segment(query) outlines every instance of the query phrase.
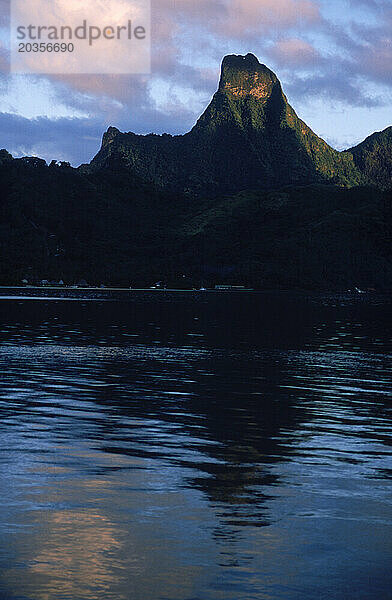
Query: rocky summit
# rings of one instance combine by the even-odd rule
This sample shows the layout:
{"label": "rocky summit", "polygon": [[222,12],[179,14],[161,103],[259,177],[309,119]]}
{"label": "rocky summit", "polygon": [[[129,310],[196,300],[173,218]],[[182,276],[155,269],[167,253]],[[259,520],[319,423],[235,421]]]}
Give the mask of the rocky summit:
{"label": "rocky summit", "polygon": [[[288,102],[277,76],[251,53],[244,56],[229,55],[223,59],[219,86],[210,103],[190,132],[177,136],[149,134],[145,136],[122,132],[110,127],[103,138],[102,148],[87,168],[91,171],[115,165],[128,169],[136,176],[158,188],[196,195],[213,195],[223,193],[234,193],[244,189],[272,189],[288,184],[332,183],[339,186],[350,187],[367,183],[380,183],[376,164],[371,171],[364,169],[354,150],[337,152],[312,131],[297,115]],[[380,181],[385,188],[392,172],[390,163]]]}

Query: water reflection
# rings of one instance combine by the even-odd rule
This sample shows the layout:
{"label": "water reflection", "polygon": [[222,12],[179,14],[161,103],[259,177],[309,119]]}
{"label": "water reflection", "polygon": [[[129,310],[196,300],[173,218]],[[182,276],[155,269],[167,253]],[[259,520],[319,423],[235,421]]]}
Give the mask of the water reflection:
{"label": "water reflection", "polygon": [[0,328],[0,484],[8,501],[1,511],[0,529],[3,541],[0,557],[3,579],[0,589],[8,600],[19,598],[91,600],[97,598],[243,600],[253,598],[291,599],[323,597],[346,598],[348,589],[360,598],[387,599],[391,583],[388,566],[391,497],[386,487],[391,474],[390,425],[390,339],[385,330],[385,304],[335,307],[328,302],[287,297],[241,300],[227,296],[209,300],[184,297],[181,301],[125,304],[9,303]]}

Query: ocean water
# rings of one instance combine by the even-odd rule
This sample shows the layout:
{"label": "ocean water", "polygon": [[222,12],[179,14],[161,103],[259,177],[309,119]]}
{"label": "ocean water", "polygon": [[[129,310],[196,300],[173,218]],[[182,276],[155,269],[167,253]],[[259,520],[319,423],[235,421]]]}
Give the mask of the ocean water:
{"label": "ocean water", "polygon": [[390,600],[392,587],[391,334],[391,302],[374,295],[345,296],[239,293],[133,293],[128,301],[0,300],[0,600],[20,600]]}

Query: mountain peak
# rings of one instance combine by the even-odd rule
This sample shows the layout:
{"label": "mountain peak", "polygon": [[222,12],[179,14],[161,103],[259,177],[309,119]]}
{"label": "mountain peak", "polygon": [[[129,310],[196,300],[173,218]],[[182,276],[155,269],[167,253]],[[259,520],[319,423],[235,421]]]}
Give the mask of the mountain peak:
{"label": "mountain peak", "polygon": [[197,195],[202,194],[231,193],[246,189],[271,189],[284,185],[324,182],[330,182],[345,186],[360,184],[366,181],[360,168],[356,166],[352,152],[340,153],[334,150],[311,130],[296,114],[284,95],[279,79],[267,66],[259,62],[252,53],[244,55],[229,55],[223,58],[219,88],[211,101],[190,132],[182,136],[142,136],[131,133],[122,134],[115,128],[110,128],[105,134],[101,150],[92,162],[92,169],[118,164],[131,170],[139,179],[151,182],[158,186]]}
{"label": "mountain peak", "polygon": [[104,134],[103,136],[102,143],[103,146],[106,146],[112,143],[117,136],[121,133],[116,127],[110,126]]}
{"label": "mountain peak", "polygon": [[244,98],[248,96],[252,96],[260,100],[264,100],[271,96],[272,90],[276,85],[280,85],[277,77],[270,69],[263,64],[261,64],[254,54],[249,53],[245,56],[239,55],[229,55],[225,57],[222,62],[221,75],[219,86],[219,91],[226,93],[238,99]]}
{"label": "mountain peak", "polygon": [[258,59],[255,55],[251,53],[247,53],[246,55],[227,55],[223,58],[222,63],[223,66],[229,65],[235,67],[240,68],[256,68],[262,66]]}

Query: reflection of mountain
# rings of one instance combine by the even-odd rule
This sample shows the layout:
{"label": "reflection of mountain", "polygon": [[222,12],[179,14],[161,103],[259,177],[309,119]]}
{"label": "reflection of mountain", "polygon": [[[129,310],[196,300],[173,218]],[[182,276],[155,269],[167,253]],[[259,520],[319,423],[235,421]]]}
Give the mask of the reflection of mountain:
{"label": "reflection of mountain", "polygon": [[[280,387],[285,380],[286,358],[278,355],[272,361],[269,355],[259,356],[253,361],[248,355],[234,356],[213,360],[214,372],[198,378],[197,394],[191,398],[189,404],[191,411],[202,410],[204,427],[213,444],[205,446],[204,451],[207,456],[197,466],[199,473],[188,478],[189,485],[203,491],[217,509],[218,513],[227,525],[260,526],[269,524],[268,500],[274,497],[274,487],[280,484],[280,478],[274,466],[287,459],[287,447],[282,446],[290,443],[290,432],[295,432],[305,415],[295,406],[295,400]],[[288,439],[283,441],[282,431]]]}
{"label": "reflection of mountain", "polygon": [[[23,363],[27,373],[31,359],[47,365],[45,377],[30,382],[30,389],[34,391],[26,400],[29,410],[34,411],[35,396],[44,388],[45,393],[65,404],[75,393],[85,412],[92,410],[91,420],[76,420],[67,427],[67,434],[77,439],[98,440],[103,449],[115,455],[125,455],[135,460],[156,462],[181,475],[186,485],[201,492],[217,509],[224,522],[258,525],[267,523],[266,503],[279,479],[274,467],[286,458],[288,449],[281,446],[280,433],[283,427],[289,435],[296,430],[304,415],[293,404],[292,398],[280,388],[286,367],[284,356],[254,353],[253,348],[302,343],[309,328],[308,318],[293,320],[286,303],[283,319],[275,296],[265,300],[260,311],[260,298],[240,295],[227,301],[222,295],[201,303],[199,296],[185,296],[181,302],[159,300],[151,293],[149,302],[94,304],[84,307],[78,303],[61,303],[61,324],[57,321],[60,306],[54,303],[46,305],[44,325],[35,303],[25,305],[22,312],[17,304],[7,310],[7,319],[14,318],[19,323],[11,338],[1,340],[3,344],[34,345],[32,352],[23,354]],[[62,399],[64,392],[56,389],[59,372],[62,384],[70,392]],[[97,410],[104,418],[93,416]],[[48,348],[49,339],[55,344]],[[292,309],[297,313],[295,300]]]}
{"label": "reflection of mountain", "polygon": [[[269,559],[279,568],[274,580],[279,586],[288,573],[281,560],[286,551],[287,565],[297,565],[296,552],[309,566],[309,543],[328,543],[332,552],[324,557],[328,564],[336,546],[345,556],[353,528],[352,505],[356,503],[358,549],[363,548],[363,522],[368,524],[369,540],[378,526],[381,538],[386,536],[380,517],[383,494],[368,477],[387,478],[389,398],[390,369],[386,357],[391,345],[385,329],[386,306],[362,297],[330,298],[331,306],[318,297],[305,299],[287,294],[219,295],[207,301],[194,294],[174,295],[171,303],[162,295],[151,293],[132,303],[59,303],[5,302],[1,317],[1,364],[0,433],[12,440],[10,457],[18,456],[12,469],[3,469],[1,482],[15,487],[15,506],[23,525],[33,526],[30,534],[20,527],[13,537],[12,552],[21,568],[6,570],[4,580],[15,596],[51,600],[54,588],[66,590],[68,596],[88,600],[106,585],[114,597],[156,600],[158,593],[167,598],[210,597],[191,588],[208,570],[214,582],[224,569],[240,567],[234,576],[248,577],[247,565],[256,559],[264,577]],[[330,544],[346,521],[341,545]],[[255,591],[243,597],[262,597],[260,581],[255,581]],[[374,538],[371,549],[383,547]],[[2,461],[8,451],[4,443]]]}
{"label": "reflection of mountain", "polygon": [[[302,343],[309,326],[308,318],[292,320],[286,305],[285,319],[277,314],[279,303],[273,297],[265,301],[260,312],[260,299],[236,297],[228,303],[221,297],[202,305],[197,298],[185,298],[181,304],[155,301],[122,305],[93,305],[87,309],[65,304],[62,313],[63,328],[56,327],[58,310],[55,305],[48,305],[46,329],[34,321],[34,306],[25,313],[26,325],[20,322],[16,335],[31,340],[32,326],[41,339],[55,339],[61,346],[50,351],[54,382],[59,369],[62,374],[62,382],[74,386],[74,360],[82,379],[77,399],[103,408],[105,416],[86,430],[83,422],[75,422],[68,432],[76,438],[89,436],[100,439],[105,450],[114,454],[166,463],[175,472],[181,472],[188,486],[199,490],[217,509],[225,524],[262,525],[267,523],[266,503],[280,480],[273,467],[287,458],[287,447],[282,447],[280,433],[283,427],[288,437],[297,429],[304,415],[280,387],[285,375],[286,361],[284,356],[252,353],[252,347]],[[33,350],[35,359],[44,360],[46,348]],[[63,345],[63,336],[72,342],[68,355]],[[226,322],[232,323],[228,332]]]}
{"label": "reflection of mountain", "polygon": [[116,377],[116,385],[100,392],[98,401],[114,408],[117,415],[113,425],[109,419],[102,429],[105,451],[161,461],[173,467],[180,467],[187,485],[203,492],[227,525],[245,525],[260,526],[268,523],[266,501],[274,495],[273,486],[279,484],[279,477],[272,467],[287,459],[287,448],[282,446],[280,433],[283,429],[287,438],[284,445],[290,444],[290,432],[294,432],[304,415],[294,405],[293,398],[279,388],[284,377],[285,357],[271,362],[269,358],[253,360],[232,355],[225,358],[219,353],[179,355],[175,358],[165,349],[156,353],[156,359],[131,360],[135,370],[135,377],[130,379],[129,363],[111,362],[104,364],[112,376],[107,379],[108,384]]}

